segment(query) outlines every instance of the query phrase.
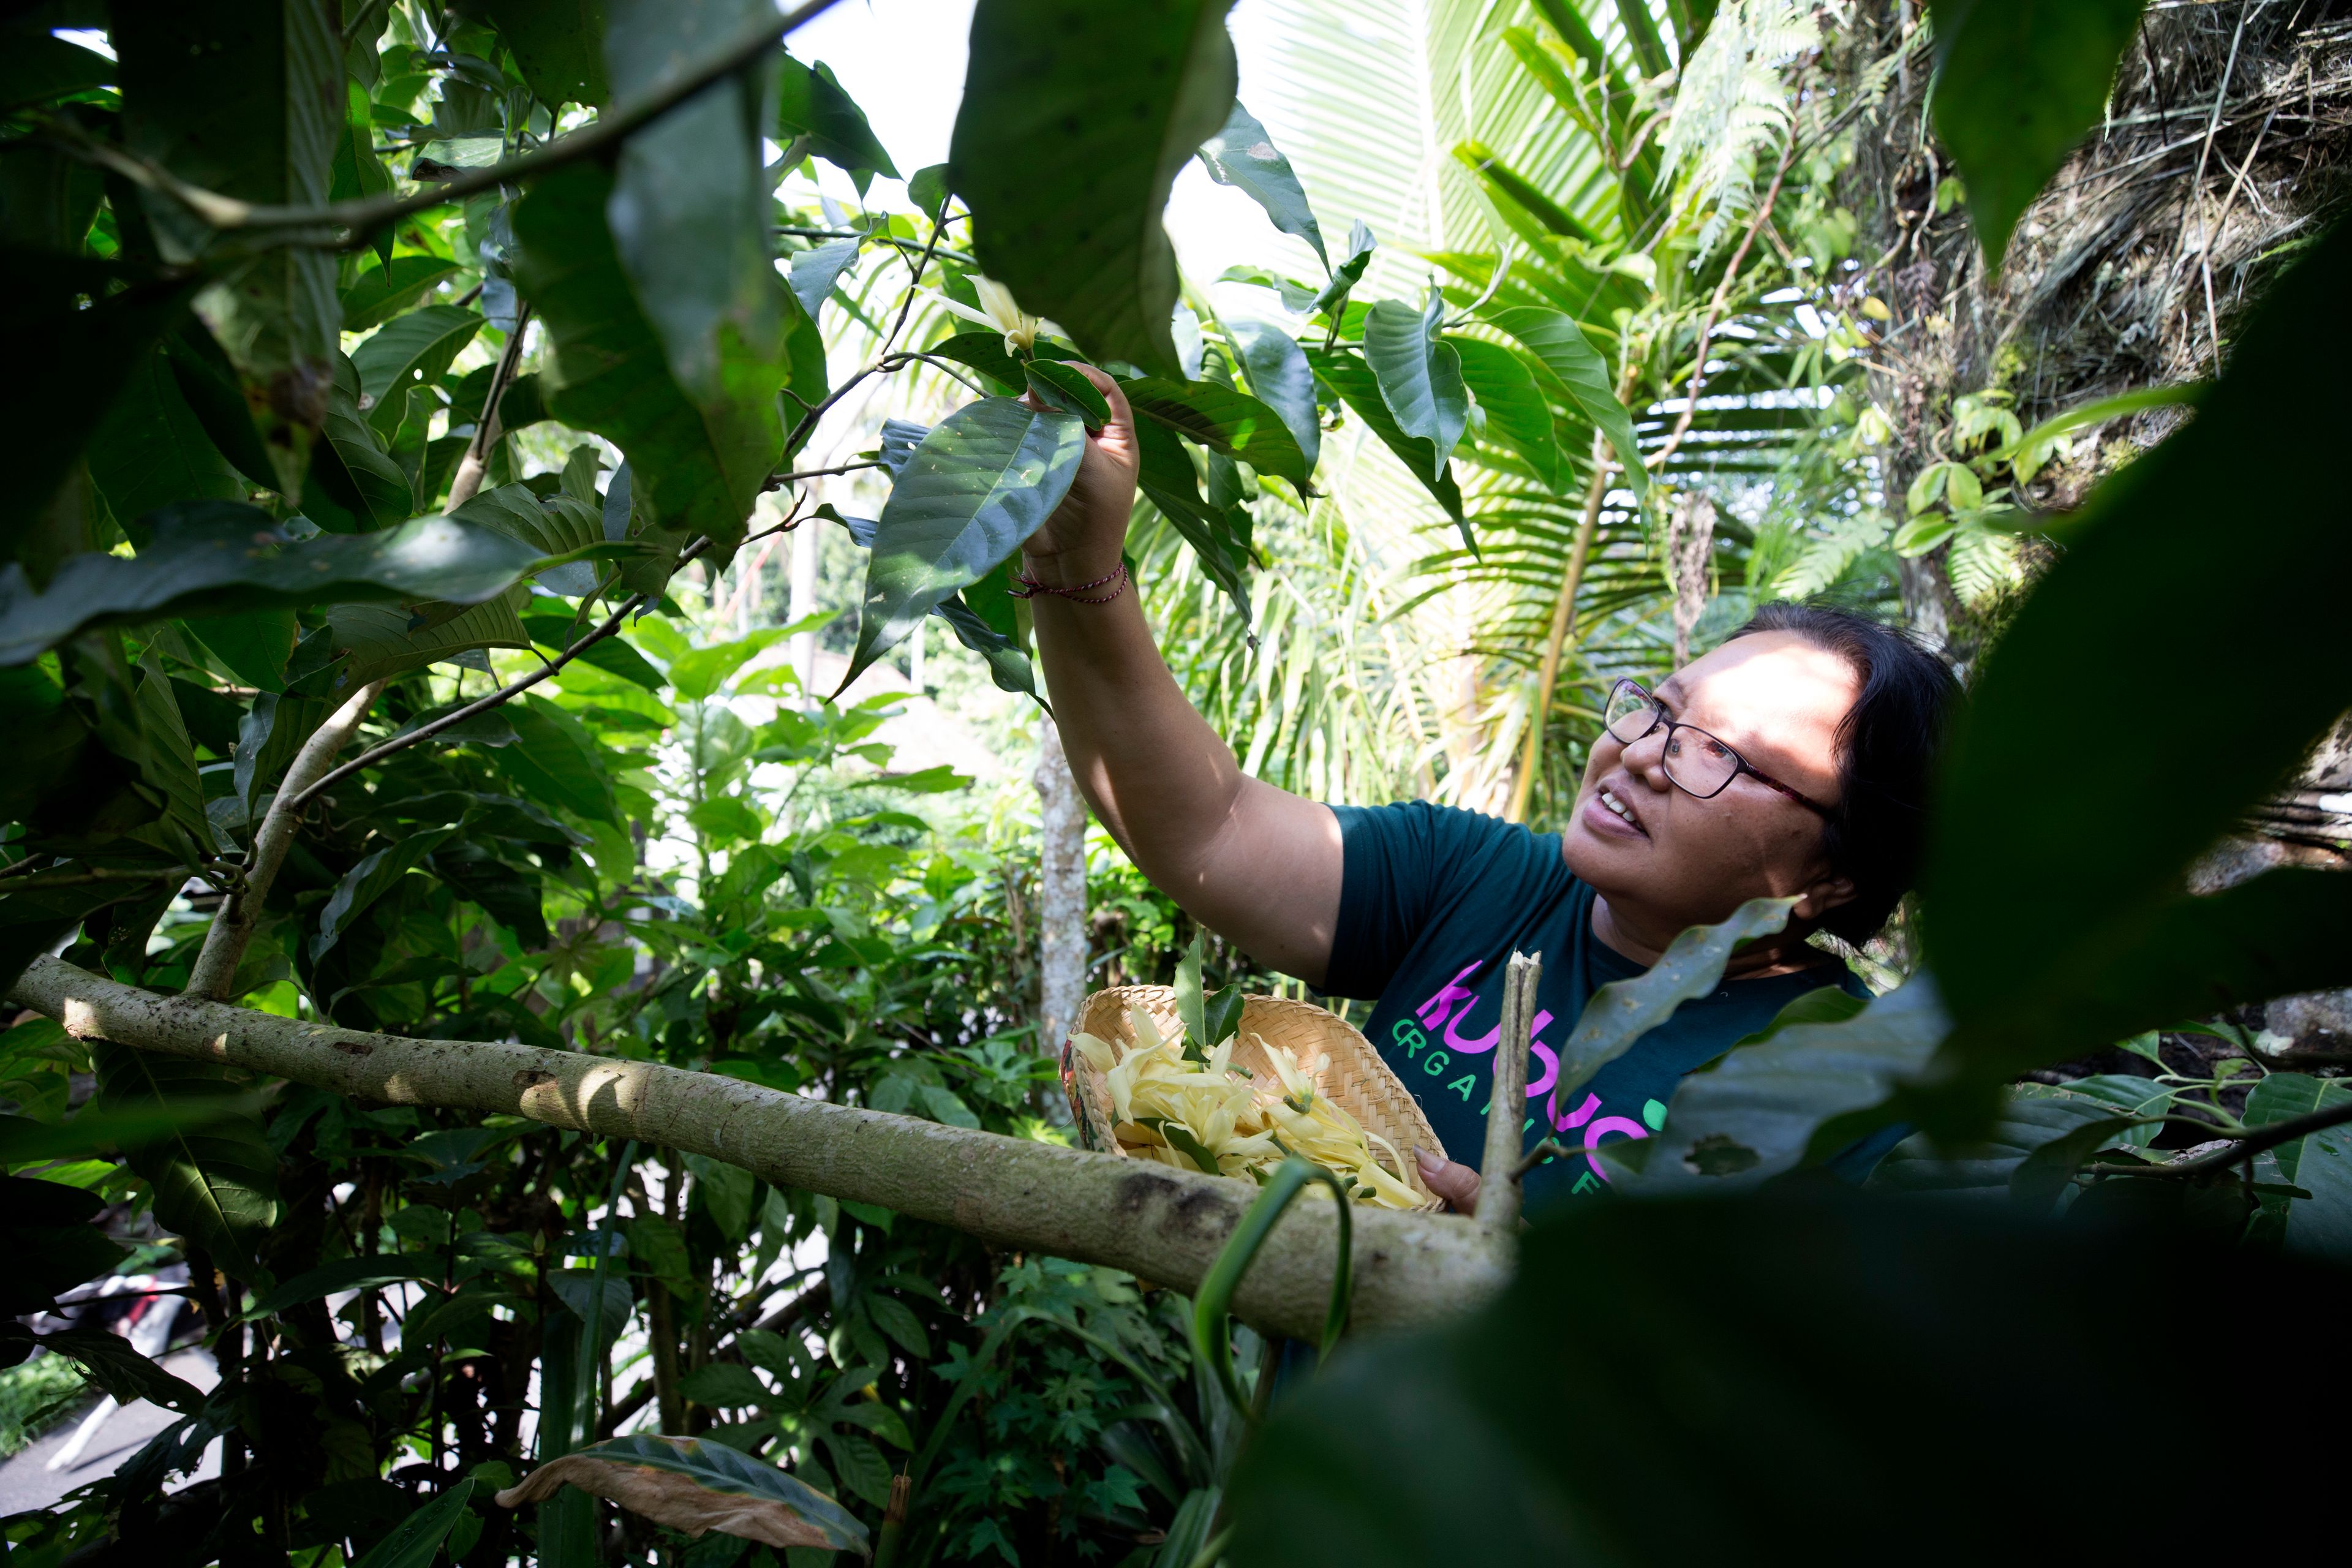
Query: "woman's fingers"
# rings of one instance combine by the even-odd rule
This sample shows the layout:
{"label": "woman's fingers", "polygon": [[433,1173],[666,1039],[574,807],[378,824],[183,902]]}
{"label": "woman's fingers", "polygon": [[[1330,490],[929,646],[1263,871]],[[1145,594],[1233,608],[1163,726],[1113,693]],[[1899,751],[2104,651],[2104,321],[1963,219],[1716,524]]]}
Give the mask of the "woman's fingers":
{"label": "woman's fingers", "polygon": [[1474,1212],[1481,1184],[1480,1173],[1467,1166],[1434,1156],[1425,1150],[1416,1147],[1413,1152],[1424,1184],[1455,1212],[1467,1213]]}

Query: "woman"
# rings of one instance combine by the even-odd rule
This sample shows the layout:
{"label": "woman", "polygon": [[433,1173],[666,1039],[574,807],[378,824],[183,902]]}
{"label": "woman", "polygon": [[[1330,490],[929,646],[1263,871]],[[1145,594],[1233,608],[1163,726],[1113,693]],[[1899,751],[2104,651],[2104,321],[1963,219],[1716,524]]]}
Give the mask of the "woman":
{"label": "woman", "polygon": [[[1329,994],[1375,1001],[1366,1032],[1414,1092],[1447,1151],[1482,1150],[1505,960],[1514,949],[1544,955],[1525,1134],[1589,1149],[1614,1138],[1646,1138],[1661,1125],[1675,1083],[1816,986],[1855,983],[1804,939],[1817,929],[1859,942],[1879,929],[1910,884],[1919,855],[1927,770],[1958,689],[1943,664],[1893,631],[1838,611],[1769,605],[1737,636],[1652,689],[1619,682],[1564,832],[1546,836],[1474,813],[1415,804],[1365,810],[1313,803],[1252,778],[1185,700],[1156,649],[1120,559],[1139,462],[1131,414],[1115,381],[1090,369],[1114,416],[1089,445],[1067,499],[1025,546],[1016,573],[1031,593],[1035,634],[1064,746],[1081,792],[1139,869],[1194,917],[1260,962]],[[1737,952],[1717,992],[1686,1004],[1547,1118],[1559,1045],[1599,985],[1643,973],[1685,928],[1725,920],[1749,898],[1796,897],[1788,931]],[[1530,1203],[1600,1189],[1607,1169],[1589,1153],[1529,1176]],[[1458,1209],[1474,1203],[1478,1172],[1420,1150],[1424,1181]]]}

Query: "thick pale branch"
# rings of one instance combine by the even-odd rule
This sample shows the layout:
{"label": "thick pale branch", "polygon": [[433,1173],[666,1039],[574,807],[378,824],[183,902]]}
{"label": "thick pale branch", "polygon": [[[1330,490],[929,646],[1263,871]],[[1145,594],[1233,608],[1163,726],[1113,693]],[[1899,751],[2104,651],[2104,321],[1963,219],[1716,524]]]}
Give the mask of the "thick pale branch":
{"label": "thick pale branch", "polygon": [[1522,1149],[1526,1117],[1526,1079],[1532,1041],[1536,997],[1541,973],[1541,956],[1512,952],[1507,961],[1500,1041],[1495,1062],[1481,1172],[1482,1180],[1475,1209],[1477,1221],[1491,1236],[1507,1237],[1515,1229],[1519,1216],[1521,1190],[1515,1168]]}
{"label": "thick pale branch", "polygon": [[385,683],[380,680],[362,686],[312,732],[293,759],[253,840],[253,851],[240,886],[231,892],[208,931],[186,987],[189,994],[214,999],[227,996],[238,966],[250,942],[269,888],[292,843],[300,812],[314,784],[331,767],[334,755],[346,743]]}
{"label": "thick pale branch", "polygon": [[[515,1044],[412,1039],[307,1024],[190,996],[161,997],[46,957],[35,960],[9,997],[58,1020],[70,1034],[164,1054],[227,1063],[364,1100],[519,1115],[552,1126],[633,1139],[723,1160],[773,1182],[951,1226],[991,1244],[1114,1266],[1180,1289],[1195,1288],[1257,1192],[1242,1182],[811,1100],[716,1075]],[[1502,1285],[1509,1262],[1468,1217],[1357,1209],[1353,1322],[1368,1330],[1430,1322],[1476,1303]],[[1313,1339],[1319,1331],[1328,1300],[1337,1216],[1325,1202],[1295,1204],[1246,1277],[1234,1304],[1238,1316],[1267,1331]]]}

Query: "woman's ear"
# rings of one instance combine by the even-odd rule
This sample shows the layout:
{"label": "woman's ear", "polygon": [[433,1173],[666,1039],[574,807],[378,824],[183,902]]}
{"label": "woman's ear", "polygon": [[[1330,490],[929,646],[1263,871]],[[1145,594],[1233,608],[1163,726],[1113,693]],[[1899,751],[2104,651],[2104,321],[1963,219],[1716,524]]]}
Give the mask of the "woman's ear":
{"label": "woman's ear", "polygon": [[1792,921],[1816,923],[1832,910],[1853,900],[1858,894],[1851,879],[1843,876],[1827,876],[1814,881],[1804,889],[1791,912]]}

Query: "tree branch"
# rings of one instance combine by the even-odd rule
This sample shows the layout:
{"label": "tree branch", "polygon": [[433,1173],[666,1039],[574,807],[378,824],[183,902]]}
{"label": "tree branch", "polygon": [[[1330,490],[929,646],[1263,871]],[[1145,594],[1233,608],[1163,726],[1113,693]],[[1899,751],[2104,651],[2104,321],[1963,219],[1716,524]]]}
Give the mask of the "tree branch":
{"label": "tree branch", "polygon": [[1502,1173],[1514,1170],[1523,1146],[1527,1068],[1532,1043],[1535,1000],[1542,969],[1541,954],[1527,955],[1513,952],[1507,960],[1499,1045],[1494,1068],[1478,1195],[1475,1207],[1476,1223],[1491,1237],[1507,1238],[1515,1232],[1520,1208],[1521,1186],[1517,1179],[1503,1179]]}
{"label": "tree branch", "polygon": [[[508,1043],[414,1039],[305,1023],[186,995],[164,998],[46,956],[35,959],[8,997],[58,1020],[69,1034],[173,1056],[224,1063],[369,1100],[518,1115],[551,1126],[642,1141],[734,1163],[763,1179],[953,1226],[991,1245],[1110,1265],[1188,1291],[1197,1286],[1258,1193],[1252,1184],[814,1100],[715,1074]],[[1357,1208],[1353,1321],[1365,1329],[1427,1324],[1475,1305],[1504,1284],[1508,1265],[1467,1217]],[[1301,1338],[1318,1334],[1328,1304],[1338,1215],[1328,1203],[1295,1204],[1240,1287],[1235,1311],[1259,1329]]]}
{"label": "tree branch", "polygon": [[2171,1164],[2142,1166],[2098,1163],[2085,1168],[2093,1174],[2194,1179],[2245,1162],[2255,1155],[2319,1131],[2352,1122],[2352,1098],[2335,1105],[2266,1126],[2230,1142],[2229,1146],[2196,1158]]}
{"label": "tree branch", "polygon": [[191,973],[186,994],[216,1001],[226,998],[256,927],[268,889],[290,847],[302,807],[311,792],[310,782],[325,772],[384,686],[380,680],[361,687],[309,737],[291,763],[256,835],[242,886],[232,891],[215,917]]}
{"label": "tree branch", "polygon": [[388,195],[331,203],[315,207],[252,204],[190,184],[159,164],[94,139],[60,121],[45,121],[43,128],[74,152],[180,204],[216,230],[341,230],[323,239],[297,234],[284,237],[290,242],[352,250],[363,245],[375,231],[404,217],[603,153],[724,78],[749,66],[796,28],[829,8],[836,0],[810,0],[789,13],[765,20],[705,60],[634,103],[619,106],[576,132],[487,168],[472,170],[404,196]]}
{"label": "tree branch", "polygon": [[488,453],[495,441],[499,407],[516,374],[532,310],[527,301],[519,307],[514,323],[494,371],[492,380],[472,437],[452,479],[443,511],[453,512],[474,498],[486,476]]}

